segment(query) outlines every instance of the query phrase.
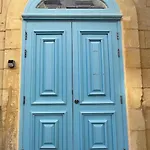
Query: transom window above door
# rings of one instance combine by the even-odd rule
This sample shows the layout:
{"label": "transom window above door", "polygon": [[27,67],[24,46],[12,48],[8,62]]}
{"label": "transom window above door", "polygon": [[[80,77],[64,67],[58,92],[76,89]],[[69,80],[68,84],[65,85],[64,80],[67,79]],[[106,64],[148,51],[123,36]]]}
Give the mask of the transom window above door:
{"label": "transom window above door", "polygon": [[105,0],[41,0],[41,2],[35,7],[38,8],[48,9],[59,8],[75,9],[84,9],[91,8],[89,9],[93,8],[104,9],[108,8],[107,4],[103,1]]}

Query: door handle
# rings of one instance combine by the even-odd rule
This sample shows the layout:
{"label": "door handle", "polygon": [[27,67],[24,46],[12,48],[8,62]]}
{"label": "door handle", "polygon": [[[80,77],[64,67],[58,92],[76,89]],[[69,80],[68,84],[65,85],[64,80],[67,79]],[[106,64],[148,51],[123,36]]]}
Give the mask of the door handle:
{"label": "door handle", "polygon": [[79,102],[79,100],[74,100],[75,104],[78,104]]}

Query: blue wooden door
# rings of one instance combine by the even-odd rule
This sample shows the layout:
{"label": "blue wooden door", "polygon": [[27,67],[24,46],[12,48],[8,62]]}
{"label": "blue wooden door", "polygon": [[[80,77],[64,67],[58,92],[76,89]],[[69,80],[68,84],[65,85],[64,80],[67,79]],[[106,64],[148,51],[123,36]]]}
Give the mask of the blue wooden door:
{"label": "blue wooden door", "polygon": [[26,41],[26,46],[27,52],[25,60],[25,89],[26,103],[24,106],[24,124],[23,128],[24,128],[23,144],[24,150],[72,150],[72,86],[72,82],[71,43],[71,22],[33,22],[27,23],[27,29],[28,37]]}
{"label": "blue wooden door", "polygon": [[74,112],[73,110],[74,118],[73,122],[74,126],[74,140],[75,146],[74,150],[123,150],[123,137],[122,114],[120,100],[119,66],[118,61],[118,53],[117,28],[117,24],[112,22],[74,22],[73,26],[73,79],[74,99],[79,101],[75,101],[77,104],[74,103]]}
{"label": "blue wooden door", "polygon": [[24,150],[105,150],[119,150],[123,149],[123,133],[122,114],[120,100],[120,90],[118,56],[118,44],[116,36],[117,30],[117,23],[113,22],[108,23],[95,21],[89,22],[52,21],[38,22],[34,21],[27,24],[26,30],[27,28],[28,37],[25,43],[26,45],[27,52],[25,60],[25,88],[24,93],[26,101],[23,110],[23,146]]}

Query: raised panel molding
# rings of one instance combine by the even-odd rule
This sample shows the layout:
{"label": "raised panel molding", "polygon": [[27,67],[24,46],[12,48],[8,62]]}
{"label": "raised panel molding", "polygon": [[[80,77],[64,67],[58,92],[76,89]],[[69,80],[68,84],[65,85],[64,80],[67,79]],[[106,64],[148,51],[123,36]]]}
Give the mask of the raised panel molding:
{"label": "raised panel molding", "polygon": [[38,149],[43,150],[47,149],[62,150],[66,150],[64,149],[63,148],[63,139],[65,138],[67,133],[65,132],[66,130],[66,112],[32,112],[31,115],[32,124],[31,128],[31,132],[33,136],[31,140],[32,143],[34,143],[31,148],[32,150],[36,150]]}
{"label": "raised panel molding", "polygon": [[40,130],[39,132],[41,133],[41,136],[39,136],[40,140],[40,147],[41,149],[50,148],[57,149],[58,147],[58,138],[59,132],[58,134],[59,128],[58,130],[59,124],[58,125],[59,121],[55,119],[56,120],[46,120],[42,119],[41,121],[40,119],[40,127],[39,131]]}
{"label": "raised panel molding", "polygon": [[94,149],[99,147],[104,148],[108,148],[108,143],[107,138],[108,140],[107,134],[108,136],[107,132],[108,126],[107,120],[91,120],[90,118],[89,123],[89,137],[90,145],[90,149]]}
{"label": "raised panel molding", "polygon": [[40,73],[41,73],[40,82],[40,96],[48,95],[47,96],[53,95],[57,95],[58,87],[58,68],[57,64],[59,64],[58,55],[59,53],[57,51],[58,46],[56,45],[59,43],[55,42],[59,39],[41,39],[41,51],[42,49],[41,56],[41,61],[40,59],[41,64],[41,68]]}
{"label": "raised panel molding", "polygon": [[80,59],[79,61],[80,65],[81,79],[81,88],[80,86],[81,92],[80,97],[81,103],[79,104],[89,104],[93,105],[98,104],[114,104],[115,100],[114,95],[114,78],[112,70],[110,66],[111,61],[110,61],[112,56],[111,33],[110,31],[79,31],[80,47],[79,55]]}
{"label": "raised panel molding", "polygon": [[100,95],[105,95],[105,80],[104,63],[103,58],[104,60],[103,49],[104,45],[103,44],[103,39],[87,39],[87,64],[89,65],[86,65],[88,74],[87,73],[88,91],[88,95],[91,96],[97,95],[102,96]]}
{"label": "raised panel molding", "polygon": [[[32,105],[51,104],[66,104],[67,95],[66,93],[67,88],[66,71],[61,68],[66,68],[67,64],[64,58],[67,54],[67,50],[65,47],[66,45],[65,40],[66,36],[65,35],[65,31],[50,31],[42,30],[40,31],[38,30],[33,32],[33,41],[35,46],[33,48],[33,52],[35,60],[33,60],[34,63],[33,68],[33,72],[36,71],[35,72],[32,83],[31,83],[33,88],[30,89],[32,90],[31,95]],[[35,68],[39,68],[35,70],[34,70]]]}
{"label": "raised panel molding", "polygon": [[34,30],[34,33],[37,35],[61,35],[65,32],[63,31],[56,31],[42,30]]}
{"label": "raised panel molding", "polygon": [[115,121],[116,123],[115,116],[115,111],[105,111],[101,112],[80,112],[80,129],[81,133],[80,136],[83,137],[89,137],[82,140],[85,140],[80,142],[83,143],[84,143],[82,149],[88,149],[93,150],[97,149],[102,150],[104,149],[109,150],[114,150],[116,144],[114,140],[112,140],[116,138],[116,132]]}

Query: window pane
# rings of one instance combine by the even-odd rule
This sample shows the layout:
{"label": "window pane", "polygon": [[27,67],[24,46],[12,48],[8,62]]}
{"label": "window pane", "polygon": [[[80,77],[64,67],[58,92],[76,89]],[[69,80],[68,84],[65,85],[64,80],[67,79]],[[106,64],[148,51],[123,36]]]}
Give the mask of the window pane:
{"label": "window pane", "polygon": [[36,8],[45,8],[49,9],[54,8],[75,8],[73,9],[77,8],[75,9],[82,8],[93,8],[106,9],[107,7],[106,3],[102,0],[42,0],[37,6]]}

